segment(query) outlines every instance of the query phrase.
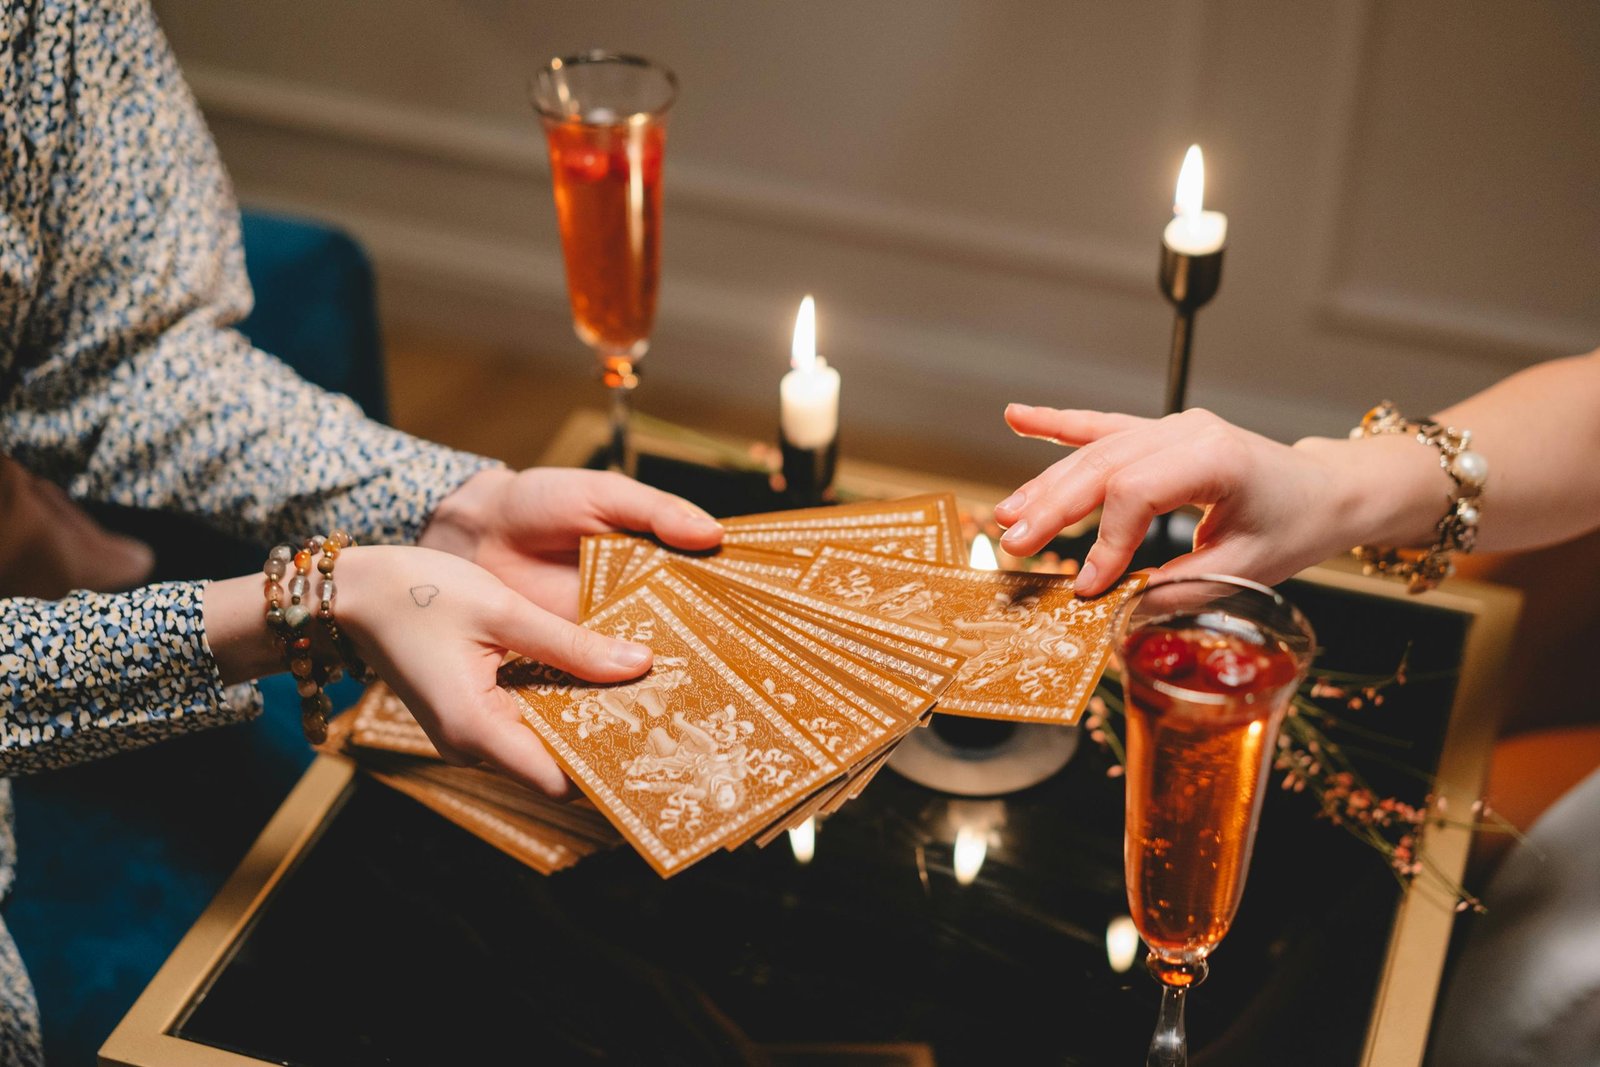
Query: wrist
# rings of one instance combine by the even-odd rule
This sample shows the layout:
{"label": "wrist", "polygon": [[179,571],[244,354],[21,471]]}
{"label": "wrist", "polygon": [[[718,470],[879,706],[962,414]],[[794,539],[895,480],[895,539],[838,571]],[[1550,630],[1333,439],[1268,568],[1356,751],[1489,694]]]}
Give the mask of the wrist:
{"label": "wrist", "polygon": [[419,546],[446,552],[468,559],[473,559],[479,544],[496,519],[499,501],[505,488],[515,473],[505,468],[494,468],[478,472],[441,500],[428,520],[417,542]]}
{"label": "wrist", "polygon": [[1294,449],[1322,463],[1329,472],[1331,535],[1336,537],[1339,551],[1374,543],[1398,546],[1424,546],[1435,538],[1435,527],[1450,505],[1451,480],[1439,467],[1437,452],[1408,435],[1385,435],[1345,440],[1310,437],[1295,442]]}
{"label": "wrist", "polygon": [[445,574],[460,566],[451,555],[412,546],[363,546],[344,550],[338,564],[338,597],[335,614],[338,627],[355,641],[358,649],[369,650],[379,634],[413,612],[427,608],[439,597]]}
{"label": "wrist", "polygon": [[416,551],[400,546],[362,546],[347,549],[341,554],[337,568],[338,596],[335,606],[335,618],[340,629],[360,644],[366,644],[374,631],[374,622],[386,613],[393,613],[398,606],[393,593],[395,566],[406,554]]}
{"label": "wrist", "polygon": [[223,683],[228,686],[281,672],[284,668],[277,640],[269,631],[264,620],[260,574],[204,583],[202,594],[202,617],[207,645]]}

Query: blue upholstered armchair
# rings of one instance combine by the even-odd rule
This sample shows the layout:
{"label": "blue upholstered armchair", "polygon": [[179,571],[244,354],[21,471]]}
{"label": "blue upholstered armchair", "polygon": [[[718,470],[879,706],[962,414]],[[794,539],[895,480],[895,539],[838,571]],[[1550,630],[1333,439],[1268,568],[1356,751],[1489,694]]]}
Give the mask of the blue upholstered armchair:
{"label": "blue upholstered armchair", "polygon": [[[4,912],[37,989],[48,1061],[54,1067],[91,1065],[99,1046],[218,888],[312,758],[299,729],[294,690],[280,677],[264,684],[268,703],[261,719],[244,726],[222,728],[73,769],[16,781],[18,879]],[[247,265],[256,296],[255,310],[240,327],[258,347],[277,355],[314,383],[349,394],[375,419],[387,414],[371,267],[360,247],[346,235],[312,222],[246,213],[243,230]],[[231,541],[180,517],[119,511],[101,513],[103,522],[147,539],[157,550],[157,578],[218,577],[254,571],[265,548]],[[339,704],[352,700],[355,690],[347,682],[331,693]]]}

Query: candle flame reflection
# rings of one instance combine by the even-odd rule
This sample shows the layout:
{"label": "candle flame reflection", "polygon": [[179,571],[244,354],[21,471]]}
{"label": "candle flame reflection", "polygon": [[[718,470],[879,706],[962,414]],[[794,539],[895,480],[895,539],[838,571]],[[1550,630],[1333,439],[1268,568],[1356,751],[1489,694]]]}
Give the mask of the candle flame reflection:
{"label": "candle flame reflection", "polygon": [[998,561],[992,543],[986,535],[980,533],[973,540],[969,556],[969,565],[972,569],[993,571],[998,569]]}
{"label": "candle flame reflection", "polygon": [[1189,147],[1179,174],[1174,203],[1174,213],[1181,215],[1199,215],[1203,209],[1204,183],[1204,164],[1200,147],[1196,144]]}
{"label": "candle flame reflection", "polygon": [[809,369],[817,363],[815,335],[815,303],[813,297],[808,294],[803,298],[797,315],[793,337],[791,353],[791,366],[797,369]]}
{"label": "candle flame reflection", "polygon": [[1140,939],[1134,923],[1130,916],[1123,915],[1113,918],[1108,925],[1105,938],[1108,960],[1113,970],[1119,973],[1127,972],[1133,965],[1136,959]]}
{"label": "candle flame reflection", "polygon": [[963,826],[957,832],[954,843],[953,856],[953,865],[956,881],[963,886],[973,884],[986,858],[988,844],[986,831],[970,826]]}
{"label": "candle flame reflection", "polygon": [[800,825],[789,830],[788,837],[797,863],[804,866],[811,861],[815,854],[816,822],[813,816]]}

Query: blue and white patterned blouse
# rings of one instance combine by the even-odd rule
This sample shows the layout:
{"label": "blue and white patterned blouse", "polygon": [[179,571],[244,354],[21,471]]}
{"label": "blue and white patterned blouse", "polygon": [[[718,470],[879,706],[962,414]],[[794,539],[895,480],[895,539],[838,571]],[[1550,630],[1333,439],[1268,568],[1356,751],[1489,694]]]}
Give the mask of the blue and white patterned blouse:
{"label": "blue and white patterned blouse", "polygon": [[[413,541],[440,499],[491,461],[443,449],[364,419],[354,404],[305,383],[230,328],[250,307],[235,201],[212,141],[146,0],[0,0],[0,451],[84,500],[187,512],[222,530],[266,544],[340,526],[367,542]],[[119,595],[79,593],[57,602],[0,598],[0,774],[28,773],[80,761],[255,714],[261,701],[253,686],[224,689],[205,639],[199,582],[167,582]],[[40,1063],[31,989],[0,926],[0,1063]],[[0,790],[0,894],[11,882],[9,789]]]}

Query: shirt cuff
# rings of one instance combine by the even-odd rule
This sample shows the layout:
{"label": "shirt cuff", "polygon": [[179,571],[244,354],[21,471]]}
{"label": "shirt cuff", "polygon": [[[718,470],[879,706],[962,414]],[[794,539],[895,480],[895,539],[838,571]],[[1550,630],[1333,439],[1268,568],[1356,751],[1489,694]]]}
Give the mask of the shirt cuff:
{"label": "shirt cuff", "polygon": [[335,524],[355,534],[363,544],[415,544],[441,502],[479,472],[504,467],[500,461],[443,447],[388,428],[373,436],[383,438],[388,454],[383,463],[373,465],[380,471],[337,502]]}

